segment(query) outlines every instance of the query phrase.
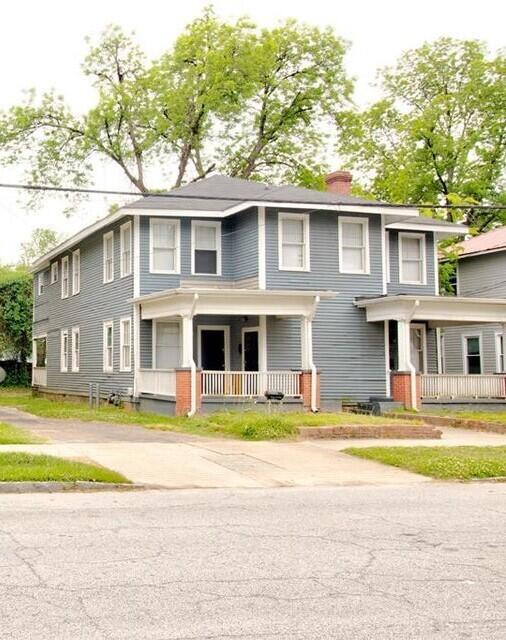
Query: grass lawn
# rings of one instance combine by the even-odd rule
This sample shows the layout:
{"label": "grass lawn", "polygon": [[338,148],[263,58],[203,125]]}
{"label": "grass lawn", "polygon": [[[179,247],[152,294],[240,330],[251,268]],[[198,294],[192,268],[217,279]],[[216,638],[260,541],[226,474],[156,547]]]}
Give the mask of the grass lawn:
{"label": "grass lawn", "polygon": [[0,445],[9,444],[33,444],[45,442],[44,439],[34,435],[29,432],[9,424],[0,422]]}
{"label": "grass lawn", "polygon": [[0,481],[12,481],[16,482],[25,481],[89,481],[113,483],[125,483],[129,481],[120,474],[108,469],[81,462],[76,462],[46,455],[37,455],[15,452],[0,453]]}
{"label": "grass lawn", "polygon": [[362,425],[381,426],[405,422],[388,418],[347,413],[277,413],[267,414],[249,410],[233,412],[221,412],[189,418],[185,417],[169,417],[150,413],[134,412],[111,406],[103,406],[99,409],[90,409],[87,404],[69,400],[65,401],[33,397],[30,390],[7,390],[0,390],[0,406],[9,406],[18,408],[43,418],[105,422],[138,425],[148,428],[183,432],[195,434],[258,440],[292,438],[297,436],[297,426],[333,426],[358,424]]}
{"label": "grass lawn", "polygon": [[488,411],[455,411],[447,409],[440,410],[432,409],[426,412],[436,415],[460,419],[481,421],[485,422],[501,424],[506,424],[506,411],[501,412],[501,411],[496,412]]}
{"label": "grass lawn", "polygon": [[506,446],[485,446],[421,447],[383,447],[349,448],[343,452],[359,457],[380,462],[438,479],[457,479],[464,480],[497,477],[506,477]]}

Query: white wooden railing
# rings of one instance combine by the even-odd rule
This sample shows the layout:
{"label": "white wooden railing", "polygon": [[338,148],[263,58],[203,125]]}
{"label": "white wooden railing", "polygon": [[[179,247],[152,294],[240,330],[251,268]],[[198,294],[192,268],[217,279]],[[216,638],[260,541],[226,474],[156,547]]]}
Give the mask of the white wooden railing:
{"label": "white wooden railing", "polygon": [[137,379],[139,392],[166,396],[175,396],[176,392],[176,372],[172,369],[139,369],[137,372]]}
{"label": "white wooden railing", "polygon": [[39,386],[47,386],[47,367],[32,367],[32,384]]}
{"label": "white wooden railing", "polygon": [[266,372],[232,371],[202,371],[202,396],[218,396],[251,397],[261,396],[267,391],[280,391],[287,397],[295,397],[300,396],[300,371],[270,371]]}
{"label": "white wooden railing", "polygon": [[426,374],[421,376],[422,382],[422,398],[502,398],[506,397],[506,375],[462,375],[440,374]]}

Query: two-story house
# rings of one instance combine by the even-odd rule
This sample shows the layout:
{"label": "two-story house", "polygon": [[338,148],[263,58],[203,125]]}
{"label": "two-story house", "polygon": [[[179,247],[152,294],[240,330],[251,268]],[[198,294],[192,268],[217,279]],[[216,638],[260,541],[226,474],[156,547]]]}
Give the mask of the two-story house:
{"label": "two-story house", "polygon": [[418,375],[436,350],[435,327],[468,320],[486,322],[504,316],[505,304],[483,305],[478,299],[438,297],[437,239],[467,231],[464,227],[419,216],[416,209],[365,200],[349,195],[351,174],[338,171],[328,176],[326,193],[290,186],[273,186],[216,175],[160,195],[149,195],[123,207],[68,239],[34,264],[34,384],[40,392],[87,396],[90,383],[99,385],[103,398],[113,392],[143,409],[180,414],[262,400],[266,390],[282,391],[286,407],[320,409],[342,399],[365,400],[372,396],[394,396],[410,407],[419,404]]}

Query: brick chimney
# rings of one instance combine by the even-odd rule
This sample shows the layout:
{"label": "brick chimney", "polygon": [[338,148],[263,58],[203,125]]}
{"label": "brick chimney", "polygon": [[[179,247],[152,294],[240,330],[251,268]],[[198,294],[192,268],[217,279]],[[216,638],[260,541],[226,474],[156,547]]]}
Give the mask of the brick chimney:
{"label": "brick chimney", "polygon": [[351,172],[340,170],[328,174],[325,179],[326,187],[326,191],[342,195],[349,195],[350,193],[352,177]]}

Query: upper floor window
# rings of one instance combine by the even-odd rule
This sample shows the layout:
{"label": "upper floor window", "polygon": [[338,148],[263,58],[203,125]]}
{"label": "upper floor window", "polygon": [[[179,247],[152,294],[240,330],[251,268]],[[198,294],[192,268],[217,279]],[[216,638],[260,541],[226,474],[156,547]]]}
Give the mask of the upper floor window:
{"label": "upper floor window", "polygon": [[111,320],[103,323],[103,368],[104,372],[113,372],[113,321]]}
{"label": "upper floor window", "polygon": [[156,219],[152,218],[150,221],[150,272],[168,274],[175,273],[179,273],[180,267],[180,224],[179,220]]}
{"label": "upper floor window", "polygon": [[78,249],[73,252],[72,257],[72,295],[77,295],[80,291],[80,250]]}
{"label": "upper floor window", "polygon": [[120,276],[124,277],[132,274],[132,225],[130,221],[120,226]]}
{"label": "upper floor window", "polygon": [[279,270],[309,271],[310,267],[309,219],[309,215],[305,214],[279,213],[278,232]]}
{"label": "upper floor window", "polygon": [[58,279],[58,262],[54,262],[51,266],[51,278],[50,280],[51,284],[57,283]]}
{"label": "upper floor window", "polygon": [[45,272],[41,272],[38,274],[37,281],[37,288],[38,296],[40,296],[44,293],[45,281]]}
{"label": "upper floor window", "polygon": [[114,279],[114,235],[113,230],[103,235],[103,282],[106,283],[112,282]]}
{"label": "upper floor window", "polygon": [[197,275],[221,275],[221,222],[209,221],[192,221],[191,233],[192,255],[192,274]]}
{"label": "upper floor window", "polygon": [[403,284],[418,284],[422,285],[426,284],[426,259],[425,234],[403,233],[399,233],[399,282]]}
{"label": "upper floor window", "polygon": [[69,348],[68,331],[62,329],[60,339],[60,368],[61,372],[68,372],[68,346]]}
{"label": "upper floor window", "polygon": [[353,218],[345,217],[339,217],[339,269],[341,273],[358,274],[370,274],[369,242],[368,219]]}
{"label": "upper floor window", "polygon": [[122,318],[120,321],[120,371],[131,371],[131,318]]}
{"label": "upper floor window", "polygon": [[61,298],[67,298],[69,294],[69,256],[63,256],[61,263]]}
{"label": "upper floor window", "polygon": [[79,372],[80,360],[80,331],[79,327],[73,327],[72,330],[72,372]]}

